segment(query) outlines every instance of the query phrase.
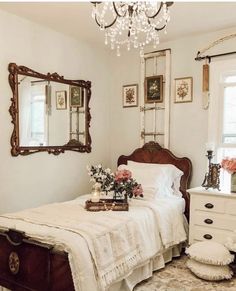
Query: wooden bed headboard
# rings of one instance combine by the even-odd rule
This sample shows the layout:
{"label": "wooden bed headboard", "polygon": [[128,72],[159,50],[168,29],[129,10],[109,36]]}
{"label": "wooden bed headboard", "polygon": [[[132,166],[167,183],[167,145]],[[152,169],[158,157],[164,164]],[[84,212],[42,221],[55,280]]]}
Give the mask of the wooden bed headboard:
{"label": "wooden bed headboard", "polygon": [[188,220],[189,216],[189,212],[190,200],[189,193],[185,190],[189,189],[192,172],[192,164],[190,160],[186,157],[178,158],[169,150],[161,147],[158,143],[154,142],[147,143],[141,148],[136,149],[133,153],[127,156],[123,155],[119,157],[117,162],[118,166],[122,164],[127,164],[128,160],[145,163],[166,164],[172,164],[181,170],[185,174],[181,178],[180,185],[180,189],[186,202],[185,214]]}

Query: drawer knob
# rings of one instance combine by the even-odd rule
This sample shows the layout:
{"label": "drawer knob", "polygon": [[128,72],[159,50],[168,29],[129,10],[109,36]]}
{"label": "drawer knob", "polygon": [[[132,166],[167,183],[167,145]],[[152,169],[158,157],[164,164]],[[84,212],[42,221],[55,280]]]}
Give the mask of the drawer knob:
{"label": "drawer knob", "polygon": [[210,209],[214,208],[214,205],[210,203],[206,203],[205,206],[206,208]]}
{"label": "drawer knob", "polygon": [[208,234],[204,234],[206,235],[202,236],[206,239],[210,240],[211,238],[212,240],[212,235]]}
{"label": "drawer knob", "polygon": [[203,221],[207,224],[212,224],[213,222],[213,220],[207,218],[208,219],[206,219]]}

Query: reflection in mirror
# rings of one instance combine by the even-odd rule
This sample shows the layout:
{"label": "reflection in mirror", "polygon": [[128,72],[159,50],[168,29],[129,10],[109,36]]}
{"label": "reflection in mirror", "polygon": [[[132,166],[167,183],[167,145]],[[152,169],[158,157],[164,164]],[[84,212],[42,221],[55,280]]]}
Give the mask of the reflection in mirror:
{"label": "reflection in mirror", "polygon": [[10,73],[9,77],[9,81],[13,91],[12,103],[10,110],[13,119],[14,129],[11,142],[13,155],[23,154],[27,154],[39,151],[47,151],[51,153],[57,154],[67,149],[83,152],[91,152],[91,140],[89,132],[90,114],[88,105],[91,94],[90,88],[91,82],[66,80],[55,73],[44,75],[40,74],[22,66],[18,66],[10,63],[9,68]]}

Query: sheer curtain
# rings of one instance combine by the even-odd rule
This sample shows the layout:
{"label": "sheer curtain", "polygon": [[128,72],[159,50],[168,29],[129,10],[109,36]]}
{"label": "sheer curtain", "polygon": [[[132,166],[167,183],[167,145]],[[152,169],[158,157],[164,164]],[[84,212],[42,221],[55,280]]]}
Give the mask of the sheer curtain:
{"label": "sheer curtain", "polygon": [[[210,65],[210,103],[209,108],[208,131],[208,142],[212,143],[214,144],[215,152],[214,162],[220,163],[224,157],[230,157],[228,158],[236,157],[236,58],[230,58],[232,59],[216,61]],[[230,184],[231,176],[225,171],[221,169],[221,189],[230,190]]]}

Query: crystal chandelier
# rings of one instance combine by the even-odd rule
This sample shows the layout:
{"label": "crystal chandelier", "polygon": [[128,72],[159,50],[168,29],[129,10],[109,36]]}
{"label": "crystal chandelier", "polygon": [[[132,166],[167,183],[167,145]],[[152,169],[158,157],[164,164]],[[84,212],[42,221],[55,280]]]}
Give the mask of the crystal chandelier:
{"label": "crystal chandelier", "polygon": [[144,52],[144,46],[152,43],[155,49],[159,42],[159,37],[158,32],[165,29],[165,34],[167,23],[170,21],[169,8],[174,2],[90,2],[94,5],[93,7],[92,16],[101,30],[105,30],[105,44],[110,43],[111,49],[116,49],[117,53],[117,56],[120,56],[120,49],[122,46],[126,46],[128,51],[132,47],[140,49],[140,56],[143,56]]}

